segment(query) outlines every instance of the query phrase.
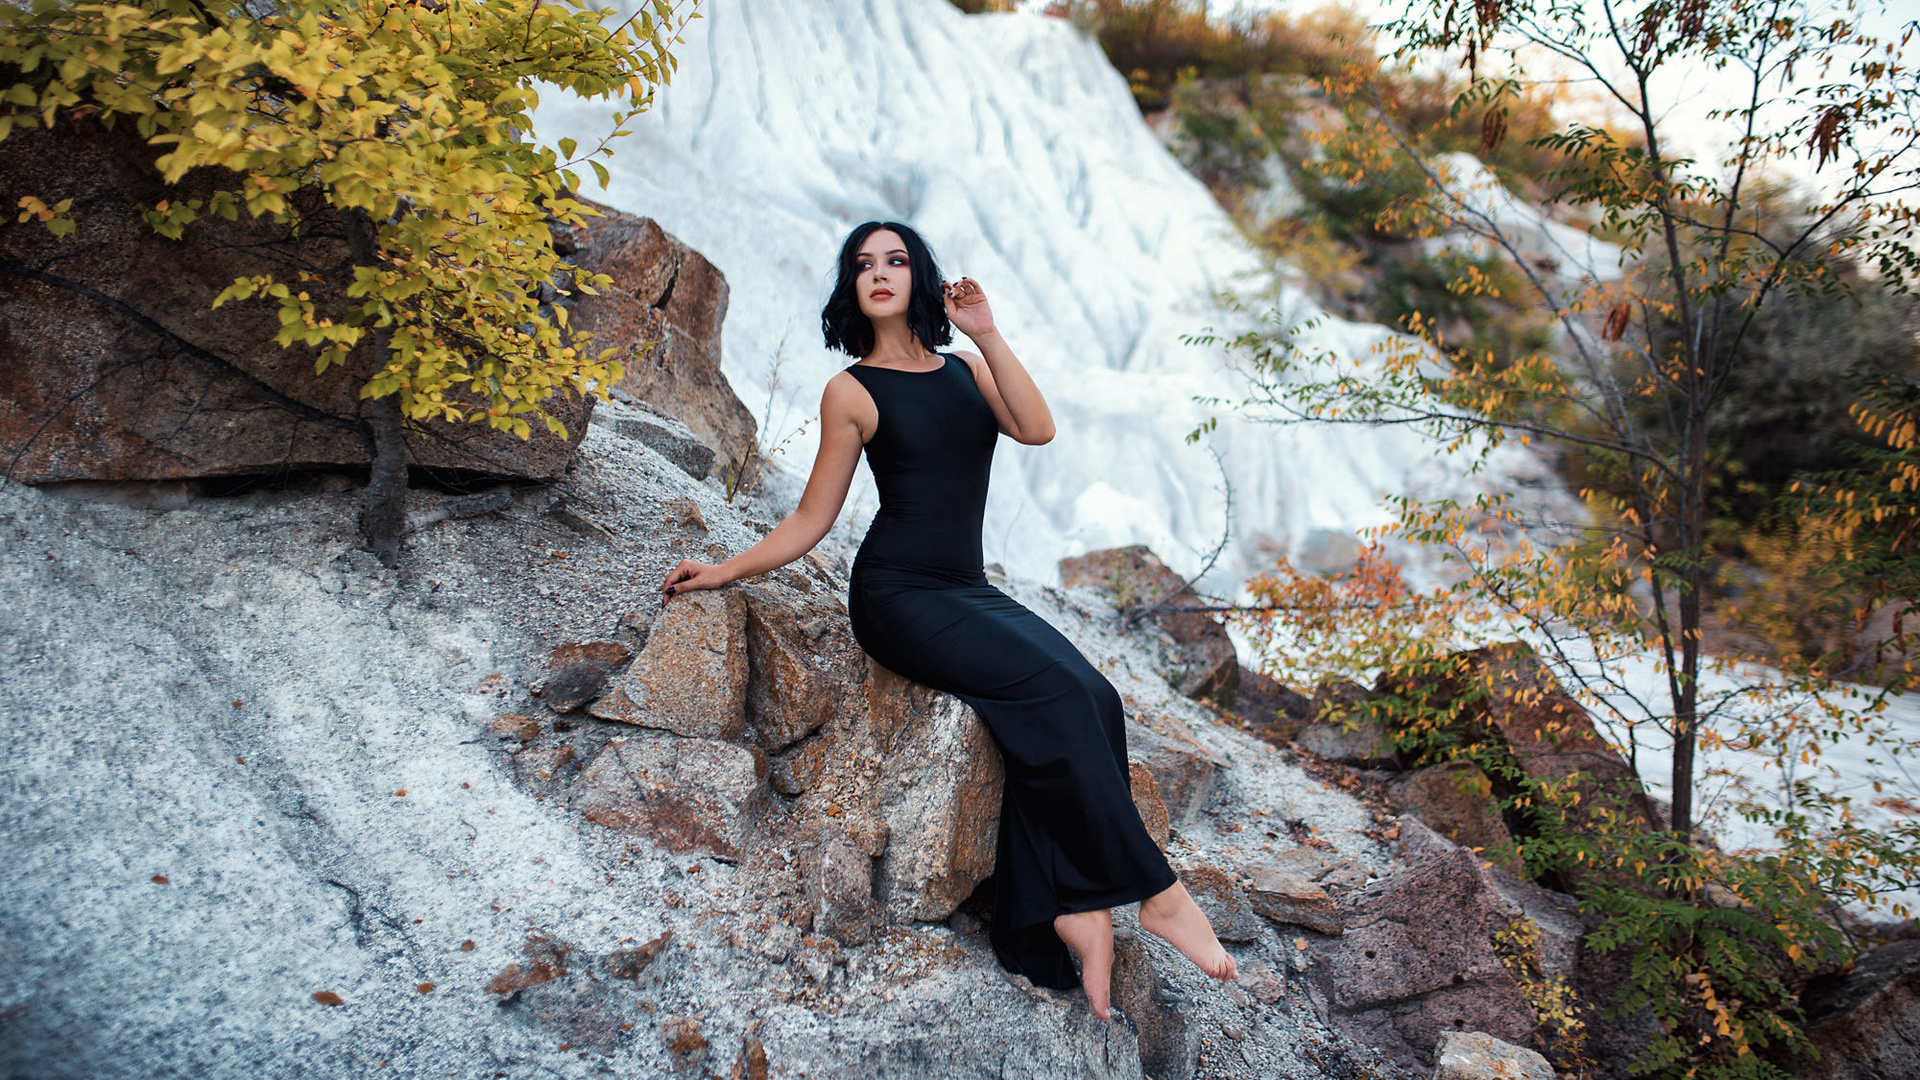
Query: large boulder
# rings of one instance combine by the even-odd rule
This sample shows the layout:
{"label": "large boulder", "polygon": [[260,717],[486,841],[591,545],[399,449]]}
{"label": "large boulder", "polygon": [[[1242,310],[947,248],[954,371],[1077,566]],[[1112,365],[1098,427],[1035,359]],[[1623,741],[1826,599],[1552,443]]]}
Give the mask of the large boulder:
{"label": "large boulder", "polygon": [[1202,612],[1167,610],[1176,607],[1200,605],[1201,601],[1186,581],[1168,567],[1144,545],[1102,550],[1059,561],[1062,584],[1068,588],[1087,585],[1108,593],[1128,619],[1150,616],[1173,639],[1178,653],[1177,664],[1169,679],[1181,693],[1193,698],[1210,698],[1238,688],[1240,670],[1233,645],[1219,621]]}
{"label": "large boulder", "polygon": [[680,421],[718,456],[715,465],[737,477],[752,459],[757,443],[757,424],[736,395],[721,369],[721,328],[728,302],[728,285],[718,268],[649,219],[622,214],[587,201],[605,214],[567,236],[571,258],[584,269],[613,277],[615,288],[579,300],[572,309],[571,324],[576,331],[592,332],[594,349],[613,347],[623,350],[625,372],[616,387]]}
{"label": "large boulder", "polygon": [[1526,997],[1496,948],[1493,938],[1524,917],[1520,907],[1503,896],[1480,861],[1465,849],[1455,848],[1450,854],[1402,872],[1348,897],[1342,905],[1345,934],[1318,942],[1315,952],[1314,989],[1324,998],[1332,1024],[1357,1041],[1378,1048],[1409,1068],[1432,1068],[1432,1052],[1442,1034],[1451,1031],[1483,1031],[1510,1043],[1527,1044],[1536,1024]]}
{"label": "large boulder", "polygon": [[1494,861],[1504,870],[1519,877],[1524,871],[1487,775],[1470,761],[1458,760],[1416,770],[1394,780],[1387,788],[1388,801],[1403,813],[1409,813],[1452,842],[1471,848]]}
{"label": "large boulder", "polygon": [[1814,980],[1802,998],[1807,1020],[1805,1032],[1818,1056],[1798,1055],[1783,1062],[1800,1080],[1890,1080],[1920,1076],[1920,940],[1904,940],[1861,954],[1847,973]]}
{"label": "large boulder", "polygon": [[994,869],[1004,775],[999,753],[982,720],[958,699],[927,689],[874,664],[868,684],[868,735],[872,756],[885,764],[867,782],[873,813],[888,827],[889,841],[876,873],[883,909],[896,921],[939,921],[948,917]]}
{"label": "large boulder", "polygon": [[[1580,796],[1566,810],[1576,828],[1606,824],[1647,830],[1655,827],[1655,811],[1631,765],[1602,738],[1586,710],[1565,690],[1527,645],[1512,643],[1454,654],[1443,672],[1430,677],[1398,680],[1384,677],[1376,690],[1439,708],[1455,708],[1447,736],[1457,745],[1477,745],[1510,757],[1512,763],[1525,777]],[[1494,794],[1503,796],[1516,792],[1494,775]]]}
{"label": "large boulder", "polygon": [[[56,239],[40,223],[0,216],[0,337],[0,448],[11,479],[35,484],[79,480],[149,481],[273,473],[316,467],[364,466],[370,461],[371,436],[360,388],[376,367],[365,349],[342,365],[316,375],[314,348],[278,346],[278,308],[263,300],[232,302],[214,311],[212,301],[238,276],[287,273],[288,266],[339,267],[349,262],[330,210],[310,191],[295,194],[310,223],[297,233],[265,219],[203,217],[176,240],[157,235],[142,213],[161,200],[208,199],[234,178],[224,169],[200,169],[167,186],[153,165],[162,148],[147,146],[130,123],[109,130],[67,113],[51,128],[17,129],[0,143],[0,168],[9,208],[22,193],[76,204],[76,233]],[[473,423],[426,422],[407,434],[409,460],[418,466],[539,479],[559,478],[587,430],[592,402],[561,394],[544,405],[568,430],[561,438],[536,423],[528,441]],[[685,330],[675,355],[714,351],[726,291],[706,288],[702,318],[682,318]],[[340,274],[302,284],[323,315],[340,319],[348,304]],[[640,278],[659,273],[634,252],[613,271]],[[669,238],[648,250],[678,266],[693,259]],[[682,307],[703,290],[685,289]]]}
{"label": "large boulder", "polygon": [[844,607],[803,573],[793,572],[782,584],[764,580],[739,587],[746,603],[746,640],[749,670],[745,706],[747,720],[757,743],[770,754],[779,754],[823,728],[835,715],[846,709],[849,695],[857,695],[867,662],[848,626]]}

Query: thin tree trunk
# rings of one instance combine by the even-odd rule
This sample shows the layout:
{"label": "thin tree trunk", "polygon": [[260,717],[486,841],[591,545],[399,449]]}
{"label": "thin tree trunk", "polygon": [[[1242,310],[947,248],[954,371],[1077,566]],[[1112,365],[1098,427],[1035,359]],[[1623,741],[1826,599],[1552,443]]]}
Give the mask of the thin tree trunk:
{"label": "thin tree trunk", "polygon": [[[374,443],[369,483],[362,495],[359,528],[364,541],[383,565],[391,568],[397,564],[405,525],[405,505],[407,486],[407,454],[404,436],[404,422],[398,394],[391,394],[368,400],[368,416]],[[358,266],[376,266],[378,257],[376,230],[365,211],[349,210],[343,213],[344,231],[353,263]],[[373,347],[376,368],[384,368],[390,358],[390,332],[384,328],[375,329]]]}

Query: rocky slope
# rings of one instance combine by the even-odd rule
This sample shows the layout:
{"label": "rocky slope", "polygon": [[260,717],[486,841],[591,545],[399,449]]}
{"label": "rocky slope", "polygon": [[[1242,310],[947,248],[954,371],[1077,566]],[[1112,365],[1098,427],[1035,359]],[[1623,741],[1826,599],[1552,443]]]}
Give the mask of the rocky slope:
{"label": "rocky slope", "polygon": [[[1211,986],[1156,940],[1131,932],[1119,995],[1132,1024],[1094,1022],[1080,997],[1021,986],[999,973],[965,893],[991,847],[964,795],[992,765],[970,713],[847,657],[832,554],[709,601],[742,639],[719,647],[720,675],[678,684],[709,695],[681,711],[711,729],[672,735],[671,686],[627,698],[635,724],[549,709],[557,645],[600,641],[654,655],[706,646],[671,623],[695,620],[691,604],[662,619],[651,587],[684,554],[737,550],[754,540],[773,509],[738,504],[616,427],[641,415],[606,406],[563,484],[511,488],[498,511],[461,519],[462,497],[415,493],[424,521],[398,571],[383,571],[351,542],[351,491],[329,479],[216,500],[179,487],[0,488],[1,713],[17,741],[0,775],[0,831],[12,856],[0,899],[10,977],[0,995],[0,1071],[9,1076],[882,1075],[1132,1076],[1357,1076],[1369,1054],[1325,1027],[1312,1006],[1301,931],[1254,915],[1232,873],[1253,863],[1321,875],[1336,895],[1392,868],[1374,816],[1175,693],[1161,672],[1179,668],[1170,642],[1126,635],[1099,594],[1007,582],[1007,589],[1071,633],[1125,692],[1136,720],[1135,751],[1171,817],[1169,852],[1233,929],[1243,985]],[[846,663],[777,705],[829,691],[861,707],[825,710],[809,739],[837,754],[803,790],[783,736],[768,703],[783,693],[766,642],[789,631],[820,640],[794,657]],[[1328,915],[1322,888],[1295,883],[1296,902]],[[603,687],[610,694],[653,669],[636,666]]]}

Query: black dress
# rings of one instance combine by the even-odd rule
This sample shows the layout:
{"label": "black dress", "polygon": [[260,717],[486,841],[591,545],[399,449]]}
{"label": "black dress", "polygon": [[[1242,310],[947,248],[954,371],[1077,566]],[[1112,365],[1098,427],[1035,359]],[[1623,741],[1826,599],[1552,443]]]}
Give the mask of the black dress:
{"label": "black dress", "polygon": [[983,570],[981,527],[998,424],[964,360],[943,354],[943,367],[924,373],[856,365],[846,369],[865,387],[878,407],[879,426],[864,448],[881,503],[855,561],[850,581],[850,619],[856,638],[873,660],[908,678],[960,697],[981,715],[1003,753],[1006,775],[997,853],[991,937],[1001,964],[1041,985],[1066,988],[1079,985],[1071,955],[1052,927],[1055,916],[1135,902],[1167,889],[1178,880],[1141,821],[1130,794],[1122,702],[1112,685],[1053,627],[987,583]]}

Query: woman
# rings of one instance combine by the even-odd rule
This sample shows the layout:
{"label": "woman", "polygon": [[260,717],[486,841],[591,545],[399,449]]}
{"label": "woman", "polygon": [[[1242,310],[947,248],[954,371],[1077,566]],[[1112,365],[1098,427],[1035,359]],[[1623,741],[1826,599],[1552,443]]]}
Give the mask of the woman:
{"label": "woman", "polygon": [[[1122,705],[1116,691],[1057,630],[986,583],[982,567],[981,527],[994,444],[1001,433],[1032,446],[1052,440],[1054,423],[1038,388],[997,331],[985,293],[971,278],[943,284],[933,255],[912,228],[873,221],[854,229],[842,247],[836,286],[821,315],[826,343],[860,359],[828,382],[822,398],[819,454],[797,509],[752,548],[716,566],[684,560],[665,579],[664,595],[719,586],[784,565],[809,551],[833,527],[864,449],[882,503],[855,561],[848,592],[854,636],[875,661],[909,678],[961,697],[981,715],[1002,751],[1007,773],[997,856],[992,941],[1002,965],[1040,984],[1066,989],[1077,981],[1069,948],[1080,960],[1079,980],[1097,1016],[1110,1016],[1111,906],[1139,901],[1142,927],[1170,941],[1213,978],[1233,979],[1236,966],[1145,830],[1129,792]],[[950,325],[972,338],[980,353],[935,353],[951,340]]]}

